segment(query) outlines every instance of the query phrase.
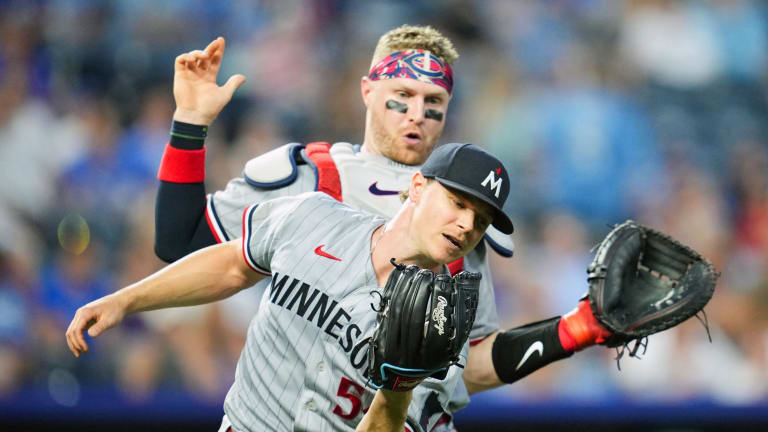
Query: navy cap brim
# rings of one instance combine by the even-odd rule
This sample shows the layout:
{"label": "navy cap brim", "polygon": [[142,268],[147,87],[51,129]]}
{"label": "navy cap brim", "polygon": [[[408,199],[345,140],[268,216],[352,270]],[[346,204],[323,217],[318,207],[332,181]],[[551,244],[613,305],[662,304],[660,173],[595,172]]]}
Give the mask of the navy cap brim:
{"label": "navy cap brim", "polygon": [[439,177],[432,177],[439,181],[442,184],[466,193],[477,198],[490,205],[495,212],[492,224],[498,230],[505,234],[512,234],[514,230],[511,220],[502,209],[497,206],[497,204],[483,195],[478,193],[473,189],[455,182]]}

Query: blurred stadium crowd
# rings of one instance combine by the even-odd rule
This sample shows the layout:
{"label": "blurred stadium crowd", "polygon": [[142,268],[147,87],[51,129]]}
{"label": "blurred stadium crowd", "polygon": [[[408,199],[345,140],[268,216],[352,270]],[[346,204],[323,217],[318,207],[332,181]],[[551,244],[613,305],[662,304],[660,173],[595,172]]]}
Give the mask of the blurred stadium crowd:
{"label": "blurred stadium crowd", "polygon": [[209,131],[207,178],[208,190],[223,187],[252,157],[289,141],[361,141],[364,117],[358,86],[380,34],[403,23],[431,24],[453,39],[461,55],[455,66],[457,84],[442,142],[471,141],[504,158],[514,181],[507,206],[515,221],[515,258],[493,260],[501,325],[509,327],[569,311],[586,289],[585,272],[591,249],[613,224],[630,217],[667,232],[705,254],[723,274],[707,310],[713,343],[696,319],[651,339],[644,360],[624,359],[618,372],[610,349],[593,348],[496,392],[512,400],[548,401],[555,397],[598,402],[616,397],[674,402],[698,397],[729,405],[768,401],[768,53],[768,9],[765,2],[745,0],[384,1],[308,0],[244,2],[118,0],[109,2],[78,0],[0,1],[0,399],[12,400],[22,388],[46,388],[59,405],[77,406],[79,388],[117,387],[127,400],[142,400],[162,388],[181,388],[200,398],[220,402],[231,381],[244,329],[258,300],[243,292],[223,304],[140,314],[93,343],[89,354],[76,360],[66,348],[63,333],[78,306],[148,275],[164,265],[153,254],[155,174],[167,139],[173,107],[171,87],[174,57],[223,35],[229,44],[220,78],[242,72],[248,80]]}

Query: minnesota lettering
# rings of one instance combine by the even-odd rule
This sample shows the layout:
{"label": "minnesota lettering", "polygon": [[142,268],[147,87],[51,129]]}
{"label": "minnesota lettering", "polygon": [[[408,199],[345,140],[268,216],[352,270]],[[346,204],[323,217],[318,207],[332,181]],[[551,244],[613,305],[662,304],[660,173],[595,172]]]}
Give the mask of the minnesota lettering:
{"label": "minnesota lettering", "polygon": [[367,377],[367,347],[369,338],[358,340],[363,331],[355,323],[349,324],[350,314],[343,309],[336,300],[319,290],[311,287],[310,285],[288,275],[282,275],[275,273],[272,278],[269,295],[269,300],[273,303],[295,313],[299,316],[314,324],[328,335],[337,340],[342,349],[347,353],[353,366],[358,369]]}

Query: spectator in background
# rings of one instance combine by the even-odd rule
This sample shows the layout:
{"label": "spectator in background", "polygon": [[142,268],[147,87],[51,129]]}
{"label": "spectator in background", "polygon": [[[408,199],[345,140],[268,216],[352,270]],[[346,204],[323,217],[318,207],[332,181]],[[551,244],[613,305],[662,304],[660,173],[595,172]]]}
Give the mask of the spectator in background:
{"label": "spectator in background", "polygon": [[35,348],[35,332],[38,327],[38,307],[35,301],[35,290],[37,279],[35,273],[38,263],[35,258],[42,247],[40,240],[10,211],[0,202],[0,400],[12,394],[29,380],[38,360],[38,352]]}
{"label": "spectator in background", "polygon": [[730,82],[746,85],[750,87],[758,86],[765,76],[761,73],[768,65],[768,14],[764,3],[745,0],[712,0],[709,12],[712,17],[718,49],[723,60],[723,75]]}
{"label": "spectator in background", "polygon": [[141,95],[142,102],[135,122],[123,130],[117,139],[115,159],[122,170],[133,172],[139,187],[149,187],[157,172],[159,158],[162,156],[163,148],[161,144],[168,133],[168,125],[161,120],[171,115],[173,111],[171,100],[168,96],[169,89],[162,85],[157,87],[151,88]]}
{"label": "spectator in background", "polygon": [[[587,222],[590,228],[599,227],[607,221],[618,221],[654,205],[666,182],[662,156],[656,146],[642,110],[625,94],[604,89],[599,80],[598,61],[589,47],[582,44],[574,44],[553,61],[549,75],[552,80],[550,87],[512,99],[487,139],[489,147],[516,160],[519,188],[539,197],[533,208],[528,194],[516,197],[528,211],[537,212],[565,209]],[[506,120],[516,116],[529,120],[522,135],[517,126],[520,122]]]}
{"label": "spectator in background", "polygon": [[[104,240],[108,248],[118,248],[125,235],[125,219],[126,211],[133,203],[143,189],[150,187],[152,181],[147,167],[140,164],[132,163],[135,159],[128,150],[121,152],[118,143],[121,131],[117,109],[113,100],[90,100],[81,106],[77,117],[85,132],[84,143],[87,147],[83,154],[64,170],[59,181],[58,205],[65,212],[76,212],[82,214],[94,235]],[[57,223],[63,215],[58,211],[51,222]]]}
{"label": "spectator in background", "polygon": [[14,271],[14,257],[11,251],[4,250],[0,252],[0,400],[12,393],[23,384],[23,380],[29,371],[24,364],[33,352],[28,339],[28,326],[31,321],[32,309],[33,305],[26,285],[23,276]]}
{"label": "spectator in background", "polygon": [[633,68],[652,82],[671,89],[688,90],[704,87],[715,81],[723,69],[723,58],[718,48],[714,23],[706,5],[701,2],[666,0],[633,0],[628,2],[628,7],[621,26],[620,41],[620,49]]}
{"label": "spectator in background", "polygon": [[46,212],[51,209],[55,198],[55,182],[60,172],[79,152],[79,145],[76,140],[60,139],[51,139],[57,135],[59,125],[47,102],[30,94],[30,77],[31,71],[26,64],[11,63],[4,66],[0,75],[0,198],[12,210],[26,219],[39,223],[45,219]]}

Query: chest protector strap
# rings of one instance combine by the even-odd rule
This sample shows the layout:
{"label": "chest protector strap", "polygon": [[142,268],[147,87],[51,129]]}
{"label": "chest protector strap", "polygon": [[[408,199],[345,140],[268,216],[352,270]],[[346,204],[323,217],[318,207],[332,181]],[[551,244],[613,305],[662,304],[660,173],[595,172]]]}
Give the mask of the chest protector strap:
{"label": "chest protector strap", "polygon": [[306,144],[305,151],[306,155],[315,166],[317,171],[317,186],[316,190],[326,193],[338,201],[342,201],[341,183],[337,167],[330,155],[330,144],[326,142],[314,142]]}

